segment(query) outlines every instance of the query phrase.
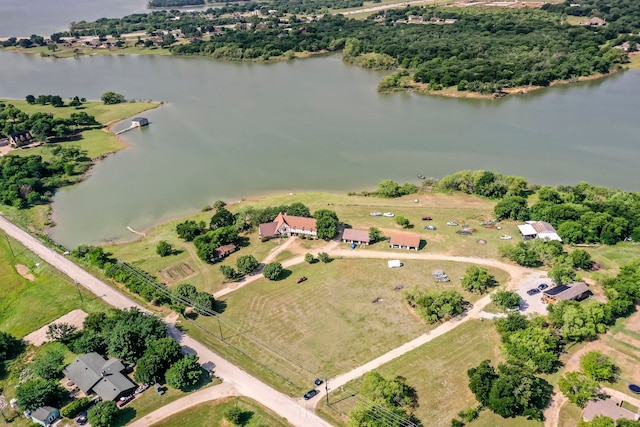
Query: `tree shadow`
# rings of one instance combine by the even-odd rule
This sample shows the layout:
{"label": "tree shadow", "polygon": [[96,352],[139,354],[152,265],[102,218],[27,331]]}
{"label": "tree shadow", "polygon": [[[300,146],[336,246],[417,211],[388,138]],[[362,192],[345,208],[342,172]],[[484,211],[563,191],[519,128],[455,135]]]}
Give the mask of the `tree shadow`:
{"label": "tree shadow", "polygon": [[246,236],[241,236],[237,238],[236,245],[239,247],[248,247],[250,244],[250,238]]}
{"label": "tree shadow", "polygon": [[425,240],[421,239],[420,242],[418,249],[421,250],[425,248],[428,244],[429,243]]}
{"label": "tree shadow", "polygon": [[114,419],[111,425],[114,427],[123,427],[128,424],[136,417],[137,413],[136,409],[132,407],[128,406],[119,410]]}
{"label": "tree shadow", "polygon": [[213,308],[214,311],[221,314],[226,310],[227,306],[226,300],[221,300],[217,299],[214,303]]}
{"label": "tree shadow", "polygon": [[239,425],[241,426],[245,426],[249,424],[254,415],[254,412],[250,411],[243,411],[238,418]]}
{"label": "tree shadow", "polygon": [[283,269],[278,277],[275,281],[279,281],[284,280],[288,278],[292,275],[292,271],[287,269]]}
{"label": "tree shadow", "polygon": [[184,392],[190,392],[195,391],[204,387],[211,383],[212,379],[210,373],[203,368],[201,374],[196,383],[192,385],[188,385],[181,390]]}

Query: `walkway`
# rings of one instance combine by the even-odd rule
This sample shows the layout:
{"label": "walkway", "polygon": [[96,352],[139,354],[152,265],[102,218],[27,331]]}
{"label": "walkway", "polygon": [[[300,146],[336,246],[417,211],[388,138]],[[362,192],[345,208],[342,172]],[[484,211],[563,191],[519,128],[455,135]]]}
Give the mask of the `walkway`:
{"label": "walkway", "polygon": [[[236,388],[232,384],[226,383],[205,388],[201,390],[191,393],[184,397],[170,403],[143,417],[129,424],[128,427],[145,427],[150,426],[174,414],[205,402],[238,395]],[[151,389],[146,392],[153,392]]]}
{"label": "walkway", "polygon": [[[173,325],[169,325],[169,334],[183,345],[185,351],[197,354],[203,363],[213,361],[216,365],[216,374],[225,381],[235,386],[239,393],[253,399],[282,417],[286,418],[292,425],[303,427],[331,427],[331,425],[309,410],[303,407],[296,401],[279,392],[222,358],[199,342],[181,332]],[[84,270],[73,262],[44,245],[38,240],[13,224],[0,215],[0,227],[11,237],[17,240],[48,263],[116,308],[124,309],[134,307],[142,311],[149,312],[131,299]]]}

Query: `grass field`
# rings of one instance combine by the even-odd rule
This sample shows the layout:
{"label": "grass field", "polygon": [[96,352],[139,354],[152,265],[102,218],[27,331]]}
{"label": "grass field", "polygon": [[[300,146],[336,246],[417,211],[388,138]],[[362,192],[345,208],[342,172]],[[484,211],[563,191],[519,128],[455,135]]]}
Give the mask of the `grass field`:
{"label": "grass field", "polygon": [[242,397],[235,398],[227,398],[201,404],[187,410],[178,413],[158,423],[151,425],[154,427],[171,427],[178,426],[201,427],[217,426],[222,427],[230,427],[234,425],[224,418],[224,413],[234,406],[241,408],[246,414],[242,426],[249,427],[284,427],[290,425],[269,410],[263,407],[256,402],[250,399]]}
{"label": "grass field", "polygon": [[[382,366],[375,371],[386,377],[394,377],[398,375],[406,378],[408,384],[416,389],[419,399],[419,406],[416,410],[416,415],[425,426],[446,426],[458,411],[479,405],[468,387],[467,370],[486,359],[499,360],[498,345],[499,340],[492,322],[475,320],[468,322],[452,331]],[[359,390],[361,378],[345,386],[344,390],[335,392],[330,394],[331,409],[323,401],[319,406],[319,412],[335,425],[345,425],[346,418],[341,414],[347,414],[354,405],[356,399],[348,398],[353,390]],[[483,423],[482,419],[469,425],[509,425],[518,426],[523,424],[504,424],[502,419],[494,419],[495,424]]]}
{"label": "grass field", "polygon": [[121,55],[126,54],[149,55],[171,55],[171,52],[167,49],[155,47],[153,48],[146,48],[130,46],[119,48],[113,47],[110,49],[105,49],[93,48],[88,46],[75,48],[75,47],[68,48],[60,46],[55,52],[50,51],[47,46],[37,46],[30,48],[13,47],[3,48],[7,51],[39,55],[45,57],[62,58],[71,58],[77,55]]}
{"label": "grass field", "polygon": [[[407,290],[418,284],[434,290],[454,289],[460,291],[468,301],[474,302],[480,296],[462,291],[459,285],[460,279],[468,265],[462,263],[444,262],[407,261],[402,269],[389,269],[384,260],[337,259],[328,264],[301,264],[292,268],[290,276],[280,281],[272,282],[260,280],[226,296],[224,302],[226,309],[223,314],[222,331],[228,343],[238,346],[249,356],[289,378],[292,384],[284,385],[282,379],[268,375],[263,380],[286,392],[298,393],[316,378],[337,375],[368,361],[438,326],[427,324],[406,305],[402,292],[393,289],[401,284]],[[453,281],[449,284],[436,283],[430,274],[433,269],[444,269]],[[198,318],[198,323],[218,334],[218,325],[214,318]],[[214,347],[231,357],[239,357],[235,351],[208,337]],[[263,374],[259,368],[244,367],[259,378]],[[493,270],[498,280],[504,282],[507,273]],[[294,279],[301,276],[309,277],[303,284],[296,284]],[[190,331],[205,339],[203,332],[191,327]],[[268,351],[255,343],[268,343]],[[382,302],[372,303],[375,298],[382,298]],[[233,326],[226,324],[227,319]]]}

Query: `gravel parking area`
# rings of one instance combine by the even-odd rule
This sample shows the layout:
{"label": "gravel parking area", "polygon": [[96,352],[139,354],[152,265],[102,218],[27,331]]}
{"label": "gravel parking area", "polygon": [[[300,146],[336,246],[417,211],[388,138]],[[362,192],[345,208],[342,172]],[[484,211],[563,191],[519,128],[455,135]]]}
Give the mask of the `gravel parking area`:
{"label": "gravel parking area", "polygon": [[67,323],[77,327],[77,330],[82,330],[84,319],[89,315],[81,309],[76,309],[46,325],[39,329],[24,337],[23,341],[27,344],[38,346],[47,341],[46,334],[49,325],[56,323]]}
{"label": "gravel parking area", "polygon": [[542,302],[542,292],[532,295],[528,295],[527,291],[533,288],[537,288],[540,284],[544,283],[551,287],[553,286],[551,280],[543,273],[527,278],[518,285],[517,293],[521,296],[522,300],[520,304],[520,311],[524,314],[536,313],[541,314],[547,314],[547,304]]}

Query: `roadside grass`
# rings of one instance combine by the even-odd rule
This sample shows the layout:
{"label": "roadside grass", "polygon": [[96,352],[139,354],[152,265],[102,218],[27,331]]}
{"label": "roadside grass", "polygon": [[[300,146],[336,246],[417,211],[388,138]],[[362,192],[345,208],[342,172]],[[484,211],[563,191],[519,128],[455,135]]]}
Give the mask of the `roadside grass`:
{"label": "roadside grass", "polygon": [[177,413],[158,423],[152,424],[153,427],[170,427],[179,426],[202,427],[214,426],[227,427],[234,425],[225,419],[225,413],[230,409],[237,406],[247,414],[242,425],[246,427],[256,427],[260,426],[269,427],[283,427],[291,425],[265,407],[252,400],[245,397],[231,397],[217,400],[200,404],[189,409]]}
{"label": "roadside grass", "polygon": [[582,409],[576,405],[569,402],[567,402],[560,408],[558,427],[574,427],[578,425],[581,420]]}
{"label": "roadside grass", "polygon": [[61,58],[71,58],[77,55],[84,55],[88,56],[97,55],[112,55],[129,54],[150,55],[148,54],[168,56],[172,53],[167,49],[157,47],[149,48],[130,46],[119,48],[114,47],[107,49],[94,48],[89,46],[75,47],[65,47],[59,44],[58,49],[54,52],[49,50],[47,46],[37,46],[29,48],[13,47],[4,48],[4,50],[20,53],[40,55],[42,57]]}
{"label": "roadside grass", "polygon": [[[184,322],[189,331],[206,340],[225,357],[242,358],[241,366],[278,389],[294,395],[306,390],[316,377],[324,378],[346,372],[438,326],[426,324],[405,302],[403,292],[418,284],[433,290],[459,290],[469,302],[474,302],[481,296],[461,290],[460,279],[468,265],[463,263],[408,260],[402,269],[388,269],[385,260],[367,259],[335,259],[329,263],[301,264],[291,267],[289,277],[273,282],[261,279],[224,297],[222,302],[226,307],[220,324],[227,346],[220,343],[217,318],[197,317],[197,324],[210,331],[210,335]],[[444,269],[452,279],[451,283],[436,283],[431,274],[432,269]],[[505,272],[490,269],[502,284],[507,276]],[[265,364],[282,377],[289,378],[289,384],[272,372],[265,372]],[[296,284],[294,279],[301,276],[309,277],[303,284]],[[239,347],[244,354],[239,354],[231,345]],[[244,365],[248,359],[253,359],[249,366]],[[393,289],[403,285],[402,291]],[[380,302],[372,303],[377,298],[382,298]],[[267,349],[258,344],[266,344]]]}
{"label": "roadside grass", "polygon": [[[375,370],[382,375],[391,378],[399,375],[407,379],[407,384],[415,388],[419,399],[419,405],[416,411],[417,418],[421,420],[423,425],[444,426],[461,410],[479,405],[468,387],[467,370],[477,365],[486,358],[492,360],[494,365],[499,359],[499,340],[492,321],[472,320]],[[318,413],[337,426],[346,426],[346,417],[357,401],[350,396],[360,388],[362,377],[340,389],[330,394],[331,407],[327,407],[324,399],[318,406]],[[483,425],[524,425],[519,423],[505,424],[500,421],[492,424],[487,422]],[[469,425],[476,425],[477,421]]]}
{"label": "roadside grass", "polygon": [[[84,301],[81,301],[78,291],[71,280],[44,262],[13,239],[0,238],[0,276],[2,280],[0,287],[2,294],[0,301],[0,329],[20,338],[65,314],[75,309],[82,309],[88,312],[105,310],[106,306],[100,299],[83,288],[80,292]],[[18,274],[15,266],[19,264],[25,265],[35,277],[33,283]]]}

